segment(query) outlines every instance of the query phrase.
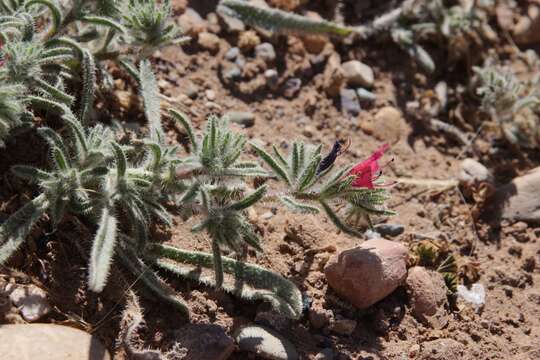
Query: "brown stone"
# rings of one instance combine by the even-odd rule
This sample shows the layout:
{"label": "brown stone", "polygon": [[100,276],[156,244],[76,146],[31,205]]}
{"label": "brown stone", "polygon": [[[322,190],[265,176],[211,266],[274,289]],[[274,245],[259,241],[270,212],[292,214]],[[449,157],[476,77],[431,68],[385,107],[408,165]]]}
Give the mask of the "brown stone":
{"label": "brown stone", "polygon": [[372,134],[377,140],[392,143],[397,143],[403,135],[406,129],[406,125],[404,120],[400,111],[395,108],[390,106],[387,106],[380,109],[375,115],[372,126]]}
{"label": "brown stone", "polygon": [[358,247],[343,251],[331,259],[325,268],[325,274],[329,285],[338,293],[360,309],[366,308],[381,300],[391,293],[404,282],[407,274],[406,265],[408,254],[407,248],[399,243],[382,239],[367,240]]}
{"label": "brown stone", "polygon": [[410,269],[409,270],[406,282],[413,316],[420,321],[437,329],[444,327],[448,321],[444,307],[447,303],[446,286],[444,279],[440,273],[428,270],[423,267],[417,266]]}
{"label": "brown stone", "polygon": [[83,331],[70,327],[51,324],[19,324],[17,325],[1,325],[0,330],[0,352],[2,360],[15,360],[28,359],[51,360],[109,360],[111,358],[107,350],[97,338]]}

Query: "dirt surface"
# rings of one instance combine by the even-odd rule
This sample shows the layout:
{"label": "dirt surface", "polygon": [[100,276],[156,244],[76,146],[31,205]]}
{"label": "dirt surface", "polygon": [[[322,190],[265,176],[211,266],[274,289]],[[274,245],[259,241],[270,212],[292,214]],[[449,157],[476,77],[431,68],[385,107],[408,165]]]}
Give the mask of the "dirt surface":
{"label": "dirt surface", "polygon": [[[451,347],[448,359],[538,359],[540,332],[540,311],[539,228],[529,224],[474,221],[475,199],[456,186],[434,187],[403,183],[392,188],[388,207],[398,213],[387,222],[405,225],[404,233],[392,239],[412,248],[421,241],[431,241],[456,257],[460,273],[460,283],[480,282],[486,289],[486,304],[478,314],[469,306],[458,307],[453,301],[448,311],[448,324],[438,330],[422,324],[411,315],[405,290],[401,287],[385,299],[364,311],[356,310],[329,289],[322,270],[329,257],[341,249],[351,248],[364,241],[338,232],[330,221],[321,215],[295,215],[273,204],[259,205],[249,217],[263,238],[263,253],[251,253],[248,260],[275,271],[294,282],[314,306],[332,310],[333,316],[358,321],[353,334],[342,336],[326,328],[316,330],[306,316],[277,330],[296,345],[302,359],[313,359],[324,348],[333,348],[336,359],[438,359],[438,355],[429,353],[439,339],[453,339],[462,345]],[[340,164],[357,163],[385,142],[392,146],[386,158],[395,160],[384,168],[388,179],[449,180],[456,178],[461,160],[467,156],[479,159],[494,172],[498,183],[540,164],[537,154],[525,152],[523,160],[515,157],[488,132],[480,133],[471,146],[465,147],[446,134],[429,130],[419,115],[406,106],[411,101],[428,101],[437,82],[445,80],[449,86],[469,83],[463,62],[451,67],[442,64],[435,75],[424,76],[397,47],[372,41],[354,45],[326,42],[323,54],[340,54],[343,60],[356,58],[372,67],[375,75],[376,102],[363,104],[360,116],[352,117],[342,114],[338,98],[331,99],[324,92],[324,67],[312,66],[320,55],[307,52],[301,39],[293,36],[271,38],[277,53],[276,67],[281,82],[290,77],[299,77],[303,84],[296,95],[285,97],[280,84],[276,90],[268,89],[262,76],[267,66],[248,54],[243,73],[255,72],[250,80],[230,83],[222,78],[230,63],[223,55],[238,41],[235,36],[223,35],[217,52],[212,53],[195,44],[164,49],[153,57],[161,89],[174,105],[189,114],[196,127],[201,128],[208,114],[232,111],[249,111],[255,115],[255,125],[239,130],[267,145],[299,138],[329,149],[336,140],[351,140],[349,150],[338,160]],[[116,269],[103,295],[98,298],[85,290],[86,264],[92,228],[74,218],[65,220],[55,232],[45,219],[28,244],[10,264],[13,271],[3,270],[3,277],[19,283],[37,283],[46,289],[54,310],[47,320],[81,328],[96,334],[120,360],[126,355],[116,345],[125,290],[131,286],[139,293],[147,325],[139,334],[141,343],[148,347],[169,350],[177,331],[186,321],[164,304],[151,300],[132,278],[125,277]],[[164,275],[191,307],[193,323],[216,324],[232,335],[241,325],[253,323],[264,305],[243,302],[231,296],[191,282],[173,279]],[[184,249],[210,251],[208,238],[190,233],[191,224],[175,216],[173,229],[156,228],[154,237]],[[13,163],[42,163],[45,151],[18,149],[23,143],[21,134],[7,153],[4,149],[0,167],[3,172]],[[12,213],[32,194],[18,194],[18,185],[11,176],[5,175],[2,188],[2,214]],[[215,10],[215,1],[187,1],[204,17]],[[391,106],[402,114],[383,123],[377,120],[381,109]],[[170,142],[184,142],[184,136],[174,124],[166,122]],[[474,135],[476,116],[472,110],[468,125],[461,130]],[[507,55],[513,53],[502,40],[491,49]],[[120,79],[117,84],[119,94],[135,91]],[[21,317],[12,311],[5,322],[22,322]],[[256,358],[236,351],[230,359]],[[178,17],[185,9],[181,0],[175,4]],[[445,54],[435,51],[435,57],[443,59]],[[44,146],[35,138],[36,149]],[[450,101],[460,101],[456,95]]]}

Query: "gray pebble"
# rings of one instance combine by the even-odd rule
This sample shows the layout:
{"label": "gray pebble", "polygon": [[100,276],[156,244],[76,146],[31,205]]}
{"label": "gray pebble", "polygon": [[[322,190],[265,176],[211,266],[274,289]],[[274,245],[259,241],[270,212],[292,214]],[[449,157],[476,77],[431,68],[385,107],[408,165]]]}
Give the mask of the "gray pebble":
{"label": "gray pebble", "polygon": [[237,47],[233,47],[227,51],[225,55],[225,59],[232,61],[236,60],[240,54],[240,49]]}
{"label": "gray pebble", "polygon": [[341,110],[347,115],[355,117],[360,113],[361,109],[358,99],[356,91],[351,89],[344,88],[340,90]]}
{"label": "gray pebble", "polygon": [[403,225],[399,224],[379,224],[375,226],[374,227],[375,231],[384,236],[388,236],[393,237],[397,236],[403,233],[405,228]]}
{"label": "gray pebble", "polygon": [[232,111],[227,113],[226,112],[225,116],[228,117],[231,122],[239,124],[244,126],[245,127],[250,127],[254,125],[255,123],[255,116],[253,113],[249,112]]}
{"label": "gray pebble", "polygon": [[284,96],[287,98],[292,98],[296,96],[300,90],[302,85],[302,83],[301,79],[297,78],[292,78],[288,80],[287,80],[284,86]]}
{"label": "gray pebble", "polygon": [[263,43],[261,44],[256,46],[255,51],[256,58],[257,57],[262,59],[266,62],[271,62],[275,61],[276,57],[276,53],[274,48],[272,44],[268,43]]}

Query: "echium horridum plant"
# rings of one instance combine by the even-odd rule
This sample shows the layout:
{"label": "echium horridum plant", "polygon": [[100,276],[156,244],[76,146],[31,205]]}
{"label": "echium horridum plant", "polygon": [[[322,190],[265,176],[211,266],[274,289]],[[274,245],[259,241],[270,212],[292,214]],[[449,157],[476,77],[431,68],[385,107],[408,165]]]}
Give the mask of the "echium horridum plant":
{"label": "echium horridum plant", "polygon": [[[475,75],[471,84],[480,98],[482,110],[486,113],[498,124],[505,139],[514,145],[536,148],[540,145],[540,121],[539,112],[540,100],[538,89],[540,79],[537,75],[520,80],[510,66],[498,63],[493,59],[487,59],[483,67],[474,67]],[[539,63],[537,56],[532,51],[522,55],[529,71],[536,71]]]}
{"label": "echium horridum plant", "polygon": [[[293,318],[299,317],[302,311],[302,297],[296,286],[278,274],[245,262],[247,247],[261,252],[264,246],[246,217],[246,210],[260,201],[280,201],[292,210],[302,213],[316,213],[322,210],[341,230],[354,235],[361,235],[352,224],[358,219],[391,213],[382,207],[386,197],[385,184],[381,184],[379,161],[388,147],[382,147],[363,163],[334,170],[334,163],[343,149],[338,141],[326,156],[321,155],[321,146],[311,146],[295,141],[289,155],[285,156],[274,146],[272,155],[254,142],[251,147],[267,166],[267,171],[258,162],[245,159],[247,140],[243,135],[233,132],[228,126],[227,119],[211,115],[202,135],[197,135],[189,119],[175,110],[170,110],[170,116],[185,129],[191,144],[190,155],[181,157],[177,146],[167,144],[161,124],[160,107],[156,81],[147,62],[141,62],[138,75],[149,131],[148,136],[135,143],[118,144],[112,131],[99,125],[89,128],[64,105],[62,117],[72,133],[68,142],[48,127],[38,131],[48,141],[51,151],[51,168],[46,170],[23,166],[13,167],[14,173],[38,185],[43,192],[0,225],[0,261],[4,262],[21,246],[33,225],[47,212],[55,225],[61,221],[66,212],[86,217],[97,225],[89,262],[88,287],[95,292],[101,292],[106,285],[112,262],[116,258],[147,285],[154,293],[187,313],[188,307],[147,265],[155,266],[177,275],[219,288],[246,299],[268,301],[277,312]],[[210,236],[212,253],[189,251],[149,241],[152,224],[156,221],[169,224],[170,215],[164,206],[166,202],[187,216],[195,216],[200,220],[192,231],[204,231]],[[279,181],[284,185],[272,191],[268,190],[274,183],[250,189],[253,177]],[[222,256],[225,249],[234,252],[234,257]],[[131,230],[125,235],[119,235],[119,227]]]}

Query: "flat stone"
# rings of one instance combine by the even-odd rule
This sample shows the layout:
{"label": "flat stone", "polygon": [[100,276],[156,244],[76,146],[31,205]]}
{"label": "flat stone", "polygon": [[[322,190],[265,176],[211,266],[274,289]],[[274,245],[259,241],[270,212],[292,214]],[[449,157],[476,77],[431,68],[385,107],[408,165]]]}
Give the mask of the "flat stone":
{"label": "flat stone", "polygon": [[0,352],[2,360],[20,360],[24,359],[55,360],[110,360],[111,358],[107,350],[97,338],[83,331],[70,327],[51,324],[19,324],[15,325],[0,325]]}
{"label": "flat stone", "polygon": [[296,350],[292,344],[280,334],[270,329],[259,326],[246,326],[240,330],[236,336],[236,340],[240,349],[240,350],[256,354],[264,359],[277,360],[295,360],[299,358]]}
{"label": "flat stone", "polygon": [[219,12],[218,13],[219,17],[220,17],[224,24],[227,31],[231,33],[238,33],[246,30],[245,24],[241,21],[241,20],[223,13]]}
{"label": "flat stone", "polygon": [[367,65],[357,60],[353,60],[345,62],[341,65],[346,82],[351,86],[372,87],[374,83],[374,74],[372,69]]}
{"label": "flat stone", "polygon": [[386,297],[405,281],[407,273],[406,266],[408,255],[408,251],[406,247],[399,243],[383,239],[372,239],[364,242],[358,247],[342,251],[329,260],[324,270],[329,286],[361,310],[367,308]]}
{"label": "flat stone", "polygon": [[290,78],[292,79],[288,79],[284,85],[283,92],[283,94],[286,98],[291,99],[295,97],[299,93],[300,89],[301,89],[302,83],[301,79],[297,78]]}

